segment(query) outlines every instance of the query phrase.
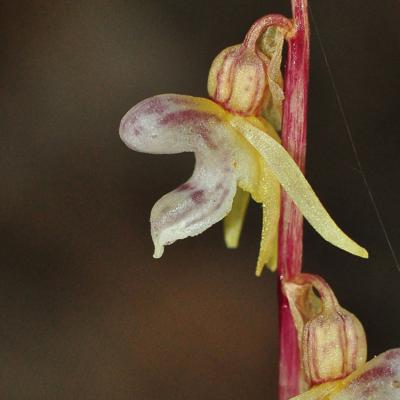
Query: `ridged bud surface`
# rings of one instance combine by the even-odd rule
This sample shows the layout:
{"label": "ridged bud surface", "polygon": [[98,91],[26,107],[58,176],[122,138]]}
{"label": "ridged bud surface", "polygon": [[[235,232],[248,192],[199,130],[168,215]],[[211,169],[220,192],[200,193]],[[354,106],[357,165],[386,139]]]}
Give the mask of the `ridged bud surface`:
{"label": "ridged bud surface", "polygon": [[307,322],[304,327],[302,342],[302,351],[303,355],[302,359],[305,376],[309,384],[313,385],[342,378],[347,376],[366,362],[366,345],[365,334],[362,325],[354,315],[339,307],[338,309],[328,311]]}
{"label": "ridged bud surface", "polygon": [[247,116],[258,114],[265,102],[268,88],[266,74],[268,63],[268,59],[261,53],[256,50],[252,50],[242,45],[236,45],[223,50],[213,61],[209,74],[208,81],[208,92],[211,98],[228,110],[232,112]]}
{"label": "ridged bud surface", "polygon": [[[285,292],[287,296],[298,334],[299,346],[301,351],[303,372],[307,383],[312,386],[346,377],[365,363],[367,355],[367,348],[365,332],[359,320],[351,313],[340,306],[332,290],[326,282],[318,276],[309,274],[299,274],[294,280],[285,283]],[[314,289],[318,292],[319,296],[315,294]]]}

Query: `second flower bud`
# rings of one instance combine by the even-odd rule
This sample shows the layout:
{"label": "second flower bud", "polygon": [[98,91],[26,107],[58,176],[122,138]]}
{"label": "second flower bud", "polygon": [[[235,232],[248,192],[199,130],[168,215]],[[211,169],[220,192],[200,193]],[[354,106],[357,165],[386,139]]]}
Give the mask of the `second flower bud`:
{"label": "second flower bud", "polygon": [[284,284],[285,291],[289,301],[290,307],[298,333],[298,340],[301,353],[303,370],[306,381],[310,386],[343,378],[347,376],[366,362],[367,350],[365,332],[359,320],[351,313],[340,306],[331,288],[321,277],[309,274],[300,274],[294,279]]}

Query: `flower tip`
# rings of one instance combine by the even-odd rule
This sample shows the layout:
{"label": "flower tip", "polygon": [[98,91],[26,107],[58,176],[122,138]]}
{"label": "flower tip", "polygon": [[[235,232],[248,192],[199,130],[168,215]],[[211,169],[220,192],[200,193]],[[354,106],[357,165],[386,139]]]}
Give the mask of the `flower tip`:
{"label": "flower tip", "polygon": [[367,259],[369,258],[369,254],[367,250],[361,246],[360,246],[354,242],[353,241],[352,246],[351,246],[347,248],[343,248],[343,250],[347,251],[352,254],[362,258]]}
{"label": "flower tip", "polygon": [[238,242],[235,238],[228,234],[226,234],[224,240],[225,240],[225,244],[228,249],[237,249],[238,247]]}
{"label": "flower tip", "polygon": [[257,264],[255,273],[256,277],[261,277],[265,267],[269,269],[271,272],[275,272],[277,268],[277,260],[272,258],[266,263],[262,263],[258,262]]}
{"label": "flower tip", "polygon": [[364,248],[363,247],[360,255],[363,258],[367,259],[369,258],[369,254],[367,250]]}
{"label": "flower tip", "polygon": [[258,263],[257,261],[256,269],[255,273],[256,277],[261,277],[263,271],[265,266],[265,262],[259,258]]}
{"label": "flower tip", "polygon": [[164,252],[164,246],[158,243],[154,243],[154,249],[153,258],[157,259],[161,258]]}

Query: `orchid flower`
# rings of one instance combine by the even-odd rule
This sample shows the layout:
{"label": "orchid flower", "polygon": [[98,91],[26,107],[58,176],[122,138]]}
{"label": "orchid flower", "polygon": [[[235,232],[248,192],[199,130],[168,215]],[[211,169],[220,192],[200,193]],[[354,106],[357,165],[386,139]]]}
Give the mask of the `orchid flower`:
{"label": "orchid flower", "polygon": [[292,25],[291,21],[280,15],[270,15],[257,20],[250,29],[242,44],[229,47],[218,55],[211,66],[208,82],[209,99],[173,94],[163,94],[144,100],[132,108],[123,118],[120,125],[120,137],[127,146],[136,151],[154,154],[194,153],[196,162],[192,178],[157,201],[151,212],[151,233],[155,248],[154,258],[162,257],[164,246],[184,238],[198,235],[225,217],[224,232],[226,245],[231,248],[237,247],[249,197],[261,204],[263,209],[261,243],[255,274],[260,275],[265,264],[273,271],[277,265],[278,224],[280,215],[280,187],[284,189],[313,228],[330,243],[350,253],[364,258],[368,257],[367,251],[352,240],[337,226],[321,203],[297,165],[281,144],[277,131],[280,127],[282,102],[284,97],[280,68],[283,40],[291,35]]}

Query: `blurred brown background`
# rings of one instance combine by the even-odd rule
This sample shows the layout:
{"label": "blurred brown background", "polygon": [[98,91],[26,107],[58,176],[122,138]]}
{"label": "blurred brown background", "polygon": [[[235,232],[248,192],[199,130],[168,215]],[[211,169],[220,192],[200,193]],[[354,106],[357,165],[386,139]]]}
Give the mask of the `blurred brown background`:
{"label": "blurred brown background", "polygon": [[[191,176],[193,155],[151,156],[128,151],[117,135],[120,117],[135,103],[154,94],[171,92],[204,96],[210,62],[221,49],[240,42],[251,23],[267,12],[289,13],[289,0],[208,1],[132,1],[31,1],[1,2],[1,36],[0,235],[1,239],[0,318],[0,399],[22,399],[248,400],[277,399],[277,322],[275,276],[267,272],[258,280],[254,275],[260,231],[260,209],[254,203],[250,209],[240,248],[236,251],[225,250],[219,224],[200,236],[171,245],[161,260],[153,261],[148,219],[153,202]],[[313,27],[307,173],[311,183],[340,226],[371,251],[367,263],[327,244],[306,224],[304,270],[322,274],[334,288],[342,304],[360,317],[368,333],[370,356],[400,345],[400,278],[359,172]],[[400,254],[399,123],[399,3],[395,1],[312,0],[311,4],[365,172],[395,250]]]}

